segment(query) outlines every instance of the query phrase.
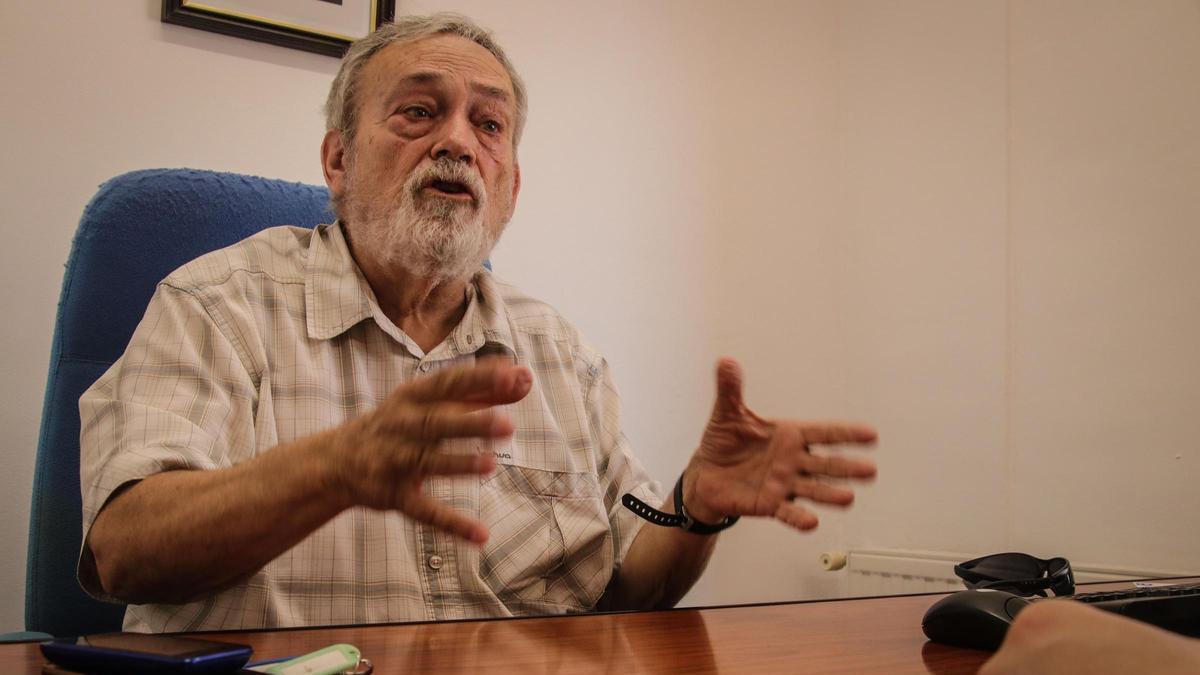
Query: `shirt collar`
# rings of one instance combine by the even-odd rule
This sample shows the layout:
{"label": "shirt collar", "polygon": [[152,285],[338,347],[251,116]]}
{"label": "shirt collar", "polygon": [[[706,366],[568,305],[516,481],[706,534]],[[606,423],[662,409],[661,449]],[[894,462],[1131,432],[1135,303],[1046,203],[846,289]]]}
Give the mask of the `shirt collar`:
{"label": "shirt collar", "polygon": [[[405,344],[416,353],[420,351],[380,310],[372,289],[351,255],[340,222],[315,227],[309,246],[305,277],[307,331],[311,339],[327,339],[336,337],[364,319],[373,318],[382,330]],[[448,347],[457,355],[476,352],[489,345],[492,353],[497,345],[515,357],[515,349],[508,312],[497,284],[489,270],[481,269],[467,286],[467,308],[462,319],[439,348]]]}
{"label": "shirt collar", "polygon": [[305,276],[306,320],[309,337],[315,339],[327,339],[337,336],[362,320],[372,315],[373,292],[352,257],[339,222],[316,226],[310,241]]}

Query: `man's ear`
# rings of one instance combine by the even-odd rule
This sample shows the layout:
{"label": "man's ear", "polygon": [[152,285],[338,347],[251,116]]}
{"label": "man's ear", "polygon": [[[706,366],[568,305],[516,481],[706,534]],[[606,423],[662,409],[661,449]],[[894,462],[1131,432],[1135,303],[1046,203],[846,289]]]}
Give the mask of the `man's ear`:
{"label": "man's ear", "polygon": [[343,134],[337,130],[327,130],[321,145],[321,157],[324,176],[327,185],[334,200],[339,200],[344,197],[346,188],[346,149]]}

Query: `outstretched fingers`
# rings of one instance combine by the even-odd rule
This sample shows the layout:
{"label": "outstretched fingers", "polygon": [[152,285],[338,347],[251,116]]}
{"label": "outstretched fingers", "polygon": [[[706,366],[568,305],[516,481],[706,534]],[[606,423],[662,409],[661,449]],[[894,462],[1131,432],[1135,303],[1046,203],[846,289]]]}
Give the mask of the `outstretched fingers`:
{"label": "outstretched fingers", "polygon": [[829,422],[800,422],[797,426],[805,444],[844,444],[867,445],[875,443],[878,437],[876,430],[869,425],[853,423]]}
{"label": "outstretched fingers", "polygon": [[782,501],[772,517],[798,530],[805,531],[815,529],[819,523],[817,516],[812,512],[804,507],[789,501]]}
{"label": "outstretched fingers", "polygon": [[400,409],[384,423],[387,429],[404,437],[428,442],[452,438],[506,438],[514,432],[512,421],[504,414],[494,409],[476,410],[474,405],[442,402],[415,406]]}
{"label": "outstretched fingers", "polygon": [[463,539],[480,546],[488,540],[488,528],[481,522],[467,516],[444,503],[424,495],[415,493],[410,495],[402,509],[407,515],[415,520]]}
{"label": "outstretched fingers", "polygon": [[717,390],[717,407],[725,406],[734,409],[739,409],[744,405],[743,398],[743,392],[744,374],[739,362],[733,358],[725,357],[718,361],[716,370]]}
{"label": "outstretched fingers", "polygon": [[496,461],[494,456],[490,454],[449,454],[439,451],[431,446],[418,460],[421,465],[420,469],[423,474],[451,476],[460,475],[488,475],[496,469]]}
{"label": "outstretched fingers", "polygon": [[854,492],[849,489],[828,484],[809,478],[797,478],[790,491],[791,498],[801,498],[814,502],[838,506],[849,506],[854,500]]}
{"label": "outstretched fingers", "polygon": [[768,440],[772,424],[760,417],[746,406],[744,398],[744,373],[738,361],[732,358],[724,357],[718,361],[716,369],[716,397],[710,423],[734,432],[739,438],[753,440]]}
{"label": "outstretched fingers", "polygon": [[799,469],[802,474],[813,476],[826,476],[836,478],[869,479],[876,475],[876,464],[869,459],[852,457],[817,455],[807,453],[799,457]]}
{"label": "outstretched fingers", "polygon": [[407,386],[406,394],[414,401],[428,403],[448,401],[486,405],[513,403],[525,397],[532,387],[532,374],[527,367],[513,365],[498,359],[488,359],[471,366],[464,366],[444,369],[432,375],[414,381]]}

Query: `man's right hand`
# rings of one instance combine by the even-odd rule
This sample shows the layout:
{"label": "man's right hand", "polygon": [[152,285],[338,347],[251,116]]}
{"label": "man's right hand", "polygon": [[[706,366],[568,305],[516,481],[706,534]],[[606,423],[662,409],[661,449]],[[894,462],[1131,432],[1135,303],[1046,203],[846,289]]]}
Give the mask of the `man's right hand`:
{"label": "man's right hand", "polygon": [[447,453],[441,441],[457,438],[505,438],[513,433],[512,423],[493,406],[519,401],[531,390],[532,376],[528,368],[492,361],[443,371],[398,387],[380,407],[339,427],[288,442],[231,467],[201,471],[167,471],[150,476],[111,498],[90,528],[87,545],[95,560],[96,585],[112,596],[131,603],[163,602],[173,604],[189,602],[240,582],[295,545],[346,508],[357,505],[402,511],[410,517],[479,544],[488,538],[484,525],[421,493],[422,480],[430,476],[487,474],[496,468],[493,455]]}
{"label": "man's right hand", "polygon": [[459,438],[501,439],[511,436],[514,430],[511,421],[493,406],[518,402],[531,390],[532,376],[528,368],[496,360],[473,365],[446,369],[398,387],[380,407],[331,431],[329,439],[332,446],[326,457],[333,463],[330,476],[334,489],[339,490],[349,504],[401,511],[411,518],[481,545],[489,536],[485,525],[422,493],[422,482],[429,476],[486,475],[496,468],[492,454],[453,454],[445,451],[443,441]]}

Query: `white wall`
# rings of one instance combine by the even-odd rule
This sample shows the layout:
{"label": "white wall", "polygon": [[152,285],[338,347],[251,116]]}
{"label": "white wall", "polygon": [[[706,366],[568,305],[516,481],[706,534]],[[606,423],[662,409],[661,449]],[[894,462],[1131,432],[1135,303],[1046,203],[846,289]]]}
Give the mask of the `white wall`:
{"label": "white wall", "polygon": [[1200,4],[1186,0],[1123,2],[1013,0],[1008,2],[841,3],[841,94],[845,111],[841,220],[847,273],[841,296],[852,404],[884,428],[880,483],[863,497],[847,525],[847,545],[982,553],[1013,549],[1135,569],[1193,571],[1200,567],[1200,491],[1188,487],[1198,476],[1197,434],[1200,375],[1200,235]]}
{"label": "white wall", "polygon": [[919,1],[887,4],[867,2],[842,3],[839,78],[842,85],[840,248],[846,270],[839,285],[847,381],[857,413],[881,426],[880,479],[876,489],[864,494],[852,518],[851,542],[880,547],[983,552],[1004,550],[1004,516],[1008,507],[1006,376],[1010,345],[1007,329],[1008,238],[1007,187],[1007,31],[1005,2]]}
{"label": "white wall", "polygon": [[[1013,543],[1049,550],[1062,523],[1075,533],[1078,558],[1119,560],[1126,565],[1200,568],[1200,493],[1195,482],[1200,475],[1200,216],[1200,3],[1186,0],[1135,3],[1076,0],[1043,7],[1035,2],[1013,3],[1011,60],[1010,319],[1012,358],[1010,471],[1012,484],[1008,529]],[[1053,495],[1054,517],[1038,502]]]}
{"label": "white wall", "polygon": [[[732,3],[716,1],[400,1],[402,12],[456,7],[494,28],[530,84],[532,113],[521,152],[524,186],[516,217],[494,257],[499,272],[562,309],[608,354],[625,397],[627,431],[655,476],[672,482],[695,443],[711,400],[711,364],[720,353],[738,355],[747,366],[750,403],[767,415],[865,418],[881,428],[880,477],[849,514],[822,511],[823,528],[797,537],[771,522],[744,522],[729,533],[690,603],[733,602],[837,594],[841,579],[815,571],[818,550],[849,545],[981,552],[1020,549],[1113,564],[1194,569],[1200,554],[1193,532],[1200,499],[1186,484],[1195,473],[1200,267],[1196,266],[1200,209],[1200,5],[1191,0],[1141,2],[954,0]],[[0,269],[6,328],[0,425],[7,470],[0,483],[0,630],[19,628],[32,460],[61,269],[78,215],[99,182],[121,171],[158,166],[201,166],[319,183],[320,104],[337,63],[331,58],[160,24],[157,0],[117,3],[48,1],[0,5],[0,67],[6,87],[0,181],[9,233]]]}

